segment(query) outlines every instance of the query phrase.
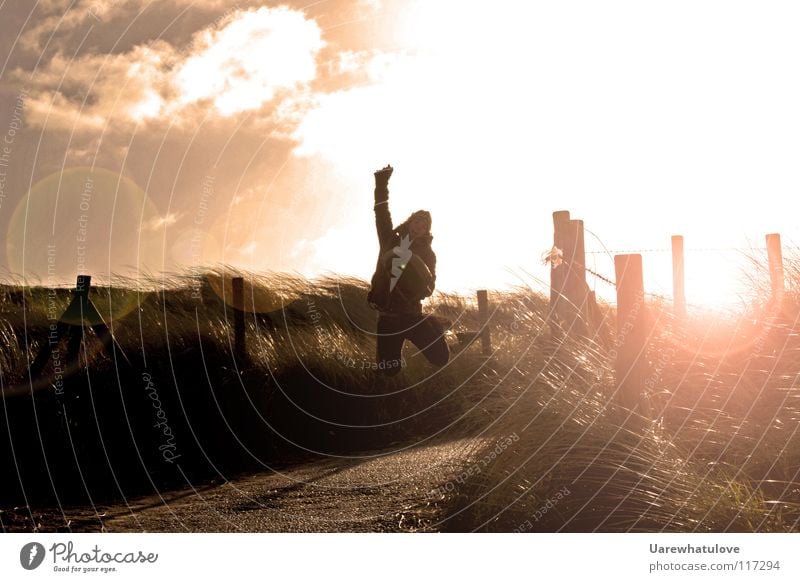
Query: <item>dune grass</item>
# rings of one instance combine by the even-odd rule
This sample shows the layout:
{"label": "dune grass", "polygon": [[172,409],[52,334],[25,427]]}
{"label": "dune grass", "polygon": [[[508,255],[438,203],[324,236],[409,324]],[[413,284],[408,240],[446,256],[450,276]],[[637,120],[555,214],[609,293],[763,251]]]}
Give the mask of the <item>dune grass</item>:
{"label": "dune grass", "polygon": [[[123,354],[104,351],[88,328],[80,367],[63,372],[63,394],[58,394],[54,365],[48,364],[41,379],[28,380],[29,364],[48,341],[49,327],[71,301],[71,290],[5,287],[0,294],[0,325],[4,429],[0,434],[0,459],[5,473],[16,477],[5,483],[1,497],[9,503],[83,503],[178,485],[204,478],[226,478],[239,471],[259,470],[319,456],[361,457],[385,450],[468,434],[486,420],[478,385],[465,380],[476,375],[484,362],[469,350],[453,358],[457,364],[436,371],[410,346],[404,355],[408,363],[401,380],[385,380],[369,367],[374,363],[376,313],[367,306],[365,282],[336,277],[311,281],[286,275],[246,273],[227,268],[137,283],[124,280],[91,289],[90,298],[112,330]],[[246,354],[234,351],[231,277],[245,277]],[[460,297],[442,296],[439,306],[442,315],[460,314],[459,326],[475,326],[473,310]],[[58,346],[63,361],[67,342]]]}
{"label": "dune grass", "polygon": [[[460,502],[444,527],[459,531],[795,531],[800,519],[800,386],[797,381],[800,368],[800,343],[797,331],[798,297],[793,279],[779,309],[759,308],[748,314],[708,315],[698,311],[686,321],[676,321],[666,307],[654,301],[649,306],[652,327],[647,358],[651,369],[641,390],[649,404],[649,413],[637,414],[615,403],[613,365],[608,351],[591,342],[565,341],[546,349],[546,340],[538,333],[512,338],[512,343],[499,349],[520,355],[535,346],[500,382],[510,405],[486,433],[494,443],[513,435],[516,439],[461,488]],[[768,288],[753,288],[753,298],[769,296]],[[797,273],[797,261],[789,259],[788,273]],[[542,320],[531,327],[542,330]]]}
{"label": "dune grass", "polygon": [[[695,313],[685,322],[674,321],[667,306],[651,300],[650,374],[642,389],[648,412],[635,414],[618,404],[610,344],[567,338],[553,340],[547,321],[547,297],[532,288],[490,293],[493,354],[485,359],[477,346],[462,348],[456,338],[481,326],[472,297],[437,293],[425,309],[454,321],[447,339],[454,351],[450,364],[437,371],[409,346],[405,354],[408,365],[399,381],[385,381],[369,369],[375,350],[375,313],[366,305],[364,281],[333,277],[312,281],[286,275],[242,272],[227,267],[141,282],[121,280],[94,289],[91,296],[132,365],[124,366],[93,347],[87,350],[90,365],[69,375],[64,396],[56,396],[51,382],[28,385],[26,368],[46,339],[51,316],[68,305],[70,291],[10,286],[0,289],[0,369],[2,373],[4,426],[0,455],[5,473],[22,486],[6,487],[4,498],[24,502],[85,502],[100,496],[112,497],[323,456],[378,454],[439,439],[474,437],[474,465],[467,476],[430,493],[431,503],[446,504],[449,514],[440,527],[456,531],[782,531],[795,530],[800,516],[800,407],[796,382],[800,361],[800,345],[794,330],[800,303],[795,292],[798,261],[787,260],[791,283],[779,314],[763,310],[726,316]],[[245,357],[234,355],[231,276],[243,275],[248,346]],[[172,440],[153,424],[166,417]],[[608,325],[613,324],[614,309],[602,306]],[[180,456],[173,463],[165,459],[165,449]]]}

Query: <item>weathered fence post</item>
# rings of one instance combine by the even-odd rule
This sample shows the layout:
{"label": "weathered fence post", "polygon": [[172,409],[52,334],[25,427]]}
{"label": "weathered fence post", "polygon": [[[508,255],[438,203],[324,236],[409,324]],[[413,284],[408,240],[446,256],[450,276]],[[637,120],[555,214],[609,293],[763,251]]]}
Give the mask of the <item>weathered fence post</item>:
{"label": "weathered fence post", "polygon": [[766,235],[766,239],[771,288],[771,299],[774,301],[780,301],[784,294],[784,275],[780,234],[774,233]]}
{"label": "weathered fence post", "polygon": [[586,336],[588,328],[587,324],[589,312],[589,291],[586,283],[584,229],[582,220],[571,220],[569,211],[558,211],[553,213],[554,233],[554,246],[563,252],[563,265],[558,266],[554,264],[551,270],[551,294],[549,315],[552,321],[552,329],[558,333],[565,332]]}
{"label": "weathered fence post", "polygon": [[573,325],[575,333],[582,335],[587,335],[589,318],[588,308],[589,290],[586,280],[584,226],[583,220],[569,220],[569,240],[568,238],[570,256],[567,289],[567,295],[574,308],[575,318]]}
{"label": "weathered fence post", "polygon": [[585,257],[584,224],[583,220],[571,219],[569,222],[569,241],[571,244],[571,255],[570,260],[574,276],[574,280],[570,282],[573,290],[577,294],[583,294],[586,282]]}
{"label": "weathered fence post", "polygon": [[71,334],[67,346],[67,354],[66,361],[68,369],[79,365],[79,361],[80,347],[84,337],[84,319],[88,319],[90,314],[89,303],[89,292],[91,288],[91,275],[78,275],[76,282],[75,295],[71,304],[61,317],[72,325]]}
{"label": "weathered fence post", "polygon": [[[57,351],[60,342],[65,335],[69,335],[66,353],[66,367],[68,371],[74,370],[79,365],[79,354],[81,343],[84,338],[84,326],[91,327],[103,347],[116,363],[132,365],[89,297],[91,286],[91,275],[78,275],[73,298],[68,307],[59,318],[56,324],[55,330],[51,327],[47,342],[43,344],[29,370],[32,379],[38,377],[43,370],[46,363]],[[118,361],[116,355],[121,356]]]}
{"label": "weathered fence post", "polygon": [[243,356],[246,352],[245,316],[244,309],[244,282],[242,277],[232,277],[232,287],[234,314],[235,336],[235,348],[237,356]]}
{"label": "weathered fence post", "polygon": [[[553,245],[564,253],[563,260],[568,260],[566,254],[566,243],[570,218],[570,211],[555,211],[553,215],[554,234],[553,239]],[[566,281],[566,269],[554,268],[551,271],[551,297],[550,306],[552,311],[556,310],[559,303],[564,294],[564,288]]]}
{"label": "weathered fence post", "polygon": [[685,318],[686,312],[685,278],[684,263],[684,236],[676,235],[671,237],[672,243],[673,288],[673,298],[674,312],[677,318]]}
{"label": "weathered fence post", "polygon": [[83,298],[88,298],[89,291],[91,287],[91,275],[78,275],[76,283],[76,295],[77,295]]}
{"label": "weathered fence post", "polygon": [[615,366],[617,389],[615,395],[621,404],[632,410],[636,408],[641,401],[648,367],[645,360],[645,352],[648,333],[644,302],[642,256],[637,254],[615,256],[615,269],[617,289],[617,335],[614,342],[614,352],[616,356]]}
{"label": "weathered fence post", "polygon": [[478,308],[479,314],[480,331],[482,350],[482,355],[486,356],[490,356],[492,351],[491,344],[491,338],[489,324],[489,318],[488,295],[486,290],[478,290],[477,293]]}
{"label": "weathered fence post", "polygon": [[[563,331],[561,318],[563,310],[562,305],[565,303],[564,296],[566,277],[566,269],[552,261],[550,272],[550,298],[548,316],[552,335],[560,335]],[[565,242],[570,215],[569,211],[555,211],[553,215],[554,234],[553,239],[553,246],[563,252],[565,246]]]}

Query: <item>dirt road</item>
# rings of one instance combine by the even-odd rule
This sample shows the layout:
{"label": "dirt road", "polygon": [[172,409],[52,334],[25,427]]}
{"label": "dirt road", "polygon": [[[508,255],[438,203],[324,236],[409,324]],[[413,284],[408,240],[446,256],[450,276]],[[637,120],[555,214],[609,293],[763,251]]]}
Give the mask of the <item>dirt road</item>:
{"label": "dirt road", "polygon": [[60,528],[67,531],[152,532],[366,532],[437,531],[446,517],[444,510],[449,498],[442,487],[465,469],[471,462],[475,441],[461,440],[352,459],[331,458],[280,471],[267,471],[217,483],[130,500],[126,503],[63,511],[70,525]]}

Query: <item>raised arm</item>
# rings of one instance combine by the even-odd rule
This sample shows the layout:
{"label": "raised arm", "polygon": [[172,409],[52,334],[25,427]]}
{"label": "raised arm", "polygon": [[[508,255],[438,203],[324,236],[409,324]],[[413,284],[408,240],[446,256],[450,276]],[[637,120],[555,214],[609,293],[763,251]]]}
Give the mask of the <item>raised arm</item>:
{"label": "raised arm", "polygon": [[394,237],[392,221],[388,205],[388,182],[394,169],[388,165],[375,173],[375,203],[374,207],[376,222],[376,228],[381,249],[384,249],[394,244]]}

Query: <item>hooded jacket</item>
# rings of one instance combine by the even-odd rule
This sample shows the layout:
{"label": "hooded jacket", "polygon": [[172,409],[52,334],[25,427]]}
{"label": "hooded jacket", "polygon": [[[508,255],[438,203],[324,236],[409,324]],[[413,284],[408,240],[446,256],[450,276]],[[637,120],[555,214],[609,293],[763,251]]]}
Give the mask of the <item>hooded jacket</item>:
{"label": "hooded jacket", "polygon": [[[374,298],[385,292],[381,287],[386,284],[387,253],[392,253],[395,248],[401,246],[401,235],[393,226],[388,204],[388,188],[376,187],[375,192],[376,203],[374,207],[377,231],[380,247],[379,256],[368,299],[369,303],[374,303]],[[389,295],[389,304],[379,307],[380,312],[394,314],[421,314],[421,300],[433,293],[435,281],[436,256],[431,247],[433,237],[430,233],[412,239],[408,248],[411,252],[422,260],[430,273],[431,279],[426,290],[416,297],[408,296],[395,292]]]}

